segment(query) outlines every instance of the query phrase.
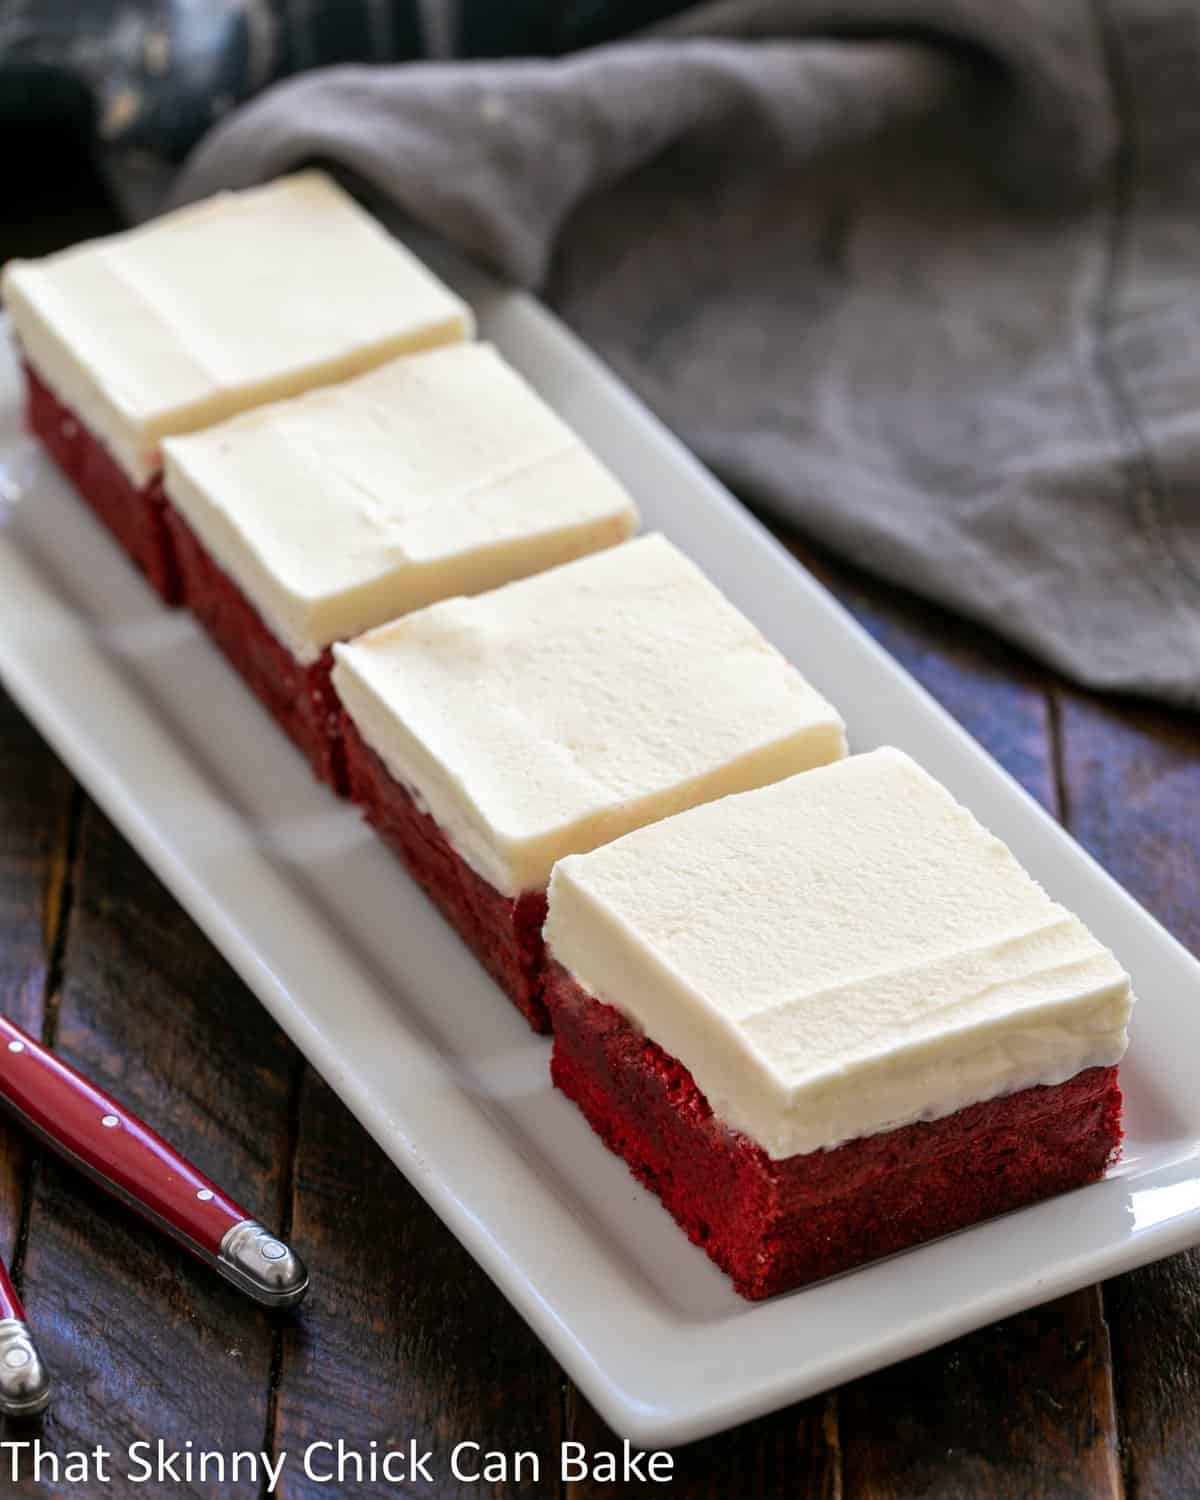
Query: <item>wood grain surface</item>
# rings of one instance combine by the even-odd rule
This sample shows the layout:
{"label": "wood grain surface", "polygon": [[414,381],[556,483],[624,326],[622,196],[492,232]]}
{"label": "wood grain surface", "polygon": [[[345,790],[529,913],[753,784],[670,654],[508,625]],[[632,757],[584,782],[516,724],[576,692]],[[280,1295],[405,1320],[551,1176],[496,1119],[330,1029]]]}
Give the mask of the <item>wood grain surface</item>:
{"label": "wood grain surface", "polygon": [[[301,1243],[317,1271],[315,1296],[297,1317],[271,1319],[0,1123],[0,1240],[59,1381],[53,1414],[40,1435],[50,1450],[123,1445],[142,1437],[220,1449],[294,1453],[330,1435],[365,1453],[371,1444],[447,1448],[464,1436],[504,1452],[538,1451],[553,1477],[529,1482],[316,1485],[291,1466],[278,1493],[299,1500],[334,1495],[559,1495],[588,1500],[636,1491],[595,1481],[559,1484],[551,1458],[564,1438],[601,1450],[616,1441],[505,1301],[280,1033],[233,973],[0,694],[0,1007],[120,1097],[250,1207]],[[687,1498],[1200,1496],[1200,1256],[1188,1254],[1076,1294],[677,1454],[674,1482],[643,1489]],[[958,620],[835,564],[792,536],[786,539],[884,645],[1176,935],[1200,952],[1200,724],[1182,714],[1085,695]],[[262,1482],[87,1486],[8,1484],[0,1473],[0,1494],[260,1496]],[[27,231],[39,249],[84,232],[63,213]],[[92,188],[81,200],[94,230],[111,211]],[[1,253],[28,248],[17,234]]]}

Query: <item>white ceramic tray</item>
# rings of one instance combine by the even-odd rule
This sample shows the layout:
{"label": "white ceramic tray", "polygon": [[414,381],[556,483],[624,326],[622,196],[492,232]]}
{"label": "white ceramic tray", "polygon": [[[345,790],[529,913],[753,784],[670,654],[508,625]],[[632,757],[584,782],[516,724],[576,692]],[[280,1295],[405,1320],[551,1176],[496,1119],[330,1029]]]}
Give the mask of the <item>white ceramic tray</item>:
{"label": "white ceramic tray", "polygon": [[1122,1163],[1104,1182],[764,1305],[745,1304],[548,1084],[548,1043],[534,1037],[351,809],[336,805],[187,617],[162,610],[111,542],[20,431],[17,374],[7,339],[0,338],[0,484],[12,503],[0,532],[0,676],[41,732],[400,1168],[483,1266],[615,1429],[643,1446],[675,1445],[745,1420],[1018,1310],[1200,1241],[1200,967],[1033,802],[542,307],[459,270],[455,277],[479,310],[483,330],[627,481],[652,525],[677,541],[845,713],[855,750],[895,742],[920,759],[997,832],[1055,895],[1078,911],[1132,972],[1140,999],[1125,1067],[1129,1138]]}

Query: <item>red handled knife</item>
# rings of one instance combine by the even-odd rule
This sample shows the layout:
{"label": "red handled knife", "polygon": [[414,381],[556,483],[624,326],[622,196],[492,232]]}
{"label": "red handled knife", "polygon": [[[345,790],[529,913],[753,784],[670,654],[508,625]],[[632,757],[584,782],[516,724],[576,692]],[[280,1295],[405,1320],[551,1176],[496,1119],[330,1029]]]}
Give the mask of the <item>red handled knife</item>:
{"label": "red handled knife", "polygon": [[307,1293],[309,1277],[301,1259],[138,1119],[10,1021],[0,1017],[0,1100],[45,1144],[262,1305],[278,1309],[296,1307]]}
{"label": "red handled knife", "polygon": [[50,1383],[29,1329],[23,1307],[4,1267],[0,1263],[0,1414],[15,1418],[32,1417],[44,1412],[49,1403]]}

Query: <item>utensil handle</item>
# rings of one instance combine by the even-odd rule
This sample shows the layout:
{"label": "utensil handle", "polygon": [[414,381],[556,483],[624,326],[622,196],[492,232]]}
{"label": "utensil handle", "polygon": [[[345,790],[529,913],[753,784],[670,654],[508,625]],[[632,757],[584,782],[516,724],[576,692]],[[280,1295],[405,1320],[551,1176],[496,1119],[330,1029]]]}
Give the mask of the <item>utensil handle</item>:
{"label": "utensil handle", "polygon": [[29,1330],[23,1306],[4,1265],[0,1262],[0,1414],[19,1418],[35,1416],[45,1411],[49,1403],[50,1383]]}
{"label": "utensil handle", "polygon": [[299,1258],[169,1145],[120,1104],[43,1047],[13,1022],[0,1017],[0,1097],[41,1140],[107,1190],[261,1303],[277,1307],[295,1306],[307,1291],[307,1273]]}
{"label": "utensil handle", "polygon": [[0,1261],[0,1321],[13,1320],[24,1323],[26,1316],[21,1302],[4,1265]]}

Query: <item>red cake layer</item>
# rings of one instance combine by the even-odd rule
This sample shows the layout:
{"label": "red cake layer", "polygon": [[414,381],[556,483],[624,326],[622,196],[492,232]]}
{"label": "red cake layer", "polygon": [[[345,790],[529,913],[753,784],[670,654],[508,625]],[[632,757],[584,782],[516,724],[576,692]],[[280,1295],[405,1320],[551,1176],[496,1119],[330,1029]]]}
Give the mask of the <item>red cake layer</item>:
{"label": "red cake layer", "polygon": [[301,663],[275,637],[249,600],[214,560],[178,511],[164,500],[163,511],[178,567],[183,600],[266,708],[308,758],[317,777],[343,796],[348,792],[340,745],[340,706],[330,680],[332,653],[327,648],[314,664]]}
{"label": "red cake layer", "polygon": [[161,476],[156,476],[141,487],[135,485],[101,442],[68,407],[62,404],[26,363],[26,418],[29,429],[38,437],[88,505],[104,523],[168,605],[180,603],[179,578],[165,523]]}
{"label": "red cake layer", "polygon": [[628,1023],[618,1011],[588,995],[560,965],[549,961],[544,992],[555,1032],[552,1072],[556,1085],[575,1101],[598,1134],[660,1198],[692,1240],[731,1276],[739,1293],[754,1300],[787,1291],[1097,1179],[1120,1147],[1122,1103],[1116,1068],[1092,1068],[1055,1087],[1035,1087],[965,1108],[951,1115],[854,1140],[834,1149],[772,1160],[755,1142],[719,1122],[687,1069]]}
{"label": "red cake layer", "polygon": [[502,894],[481,877],[456,852],[437,822],[419,808],[408,790],[395,780],[343,711],[341,736],[351,796],[374,826],[537,1032],[549,1031],[549,1019],[541,997],[543,955],[542,930],[547,908],[545,891],[526,891],[515,899]]}

